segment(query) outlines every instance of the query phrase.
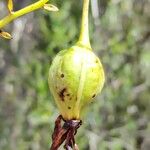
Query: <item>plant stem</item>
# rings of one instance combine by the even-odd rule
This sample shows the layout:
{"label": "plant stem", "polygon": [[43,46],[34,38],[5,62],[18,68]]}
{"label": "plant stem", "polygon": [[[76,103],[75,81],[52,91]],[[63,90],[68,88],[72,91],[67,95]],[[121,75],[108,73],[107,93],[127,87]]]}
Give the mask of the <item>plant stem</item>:
{"label": "plant stem", "polygon": [[15,12],[10,13],[9,15],[0,20],[0,29],[8,24],[15,19],[23,15],[31,12],[40,8],[44,6],[44,4],[48,2],[48,0],[39,0],[39,1],[34,3],[30,5]]}
{"label": "plant stem", "polygon": [[88,22],[88,18],[89,4],[89,0],[83,0],[83,8],[82,13],[81,28],[80,35],[78,43],[83,45],[91,49],[91,47],[89,39],[89,35]]}

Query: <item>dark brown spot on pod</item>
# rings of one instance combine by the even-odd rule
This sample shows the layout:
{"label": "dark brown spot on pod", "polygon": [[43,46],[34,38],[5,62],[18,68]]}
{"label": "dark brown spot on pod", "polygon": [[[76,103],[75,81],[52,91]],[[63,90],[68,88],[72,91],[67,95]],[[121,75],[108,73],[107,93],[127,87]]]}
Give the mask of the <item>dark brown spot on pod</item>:
{"label": "dark brown spot on pod", "polygon": [[71,109],[70,105],[69,107],[68,105],[68,109]]}
{"label": "dark brown spot on pod", "polygon": [[95,94],[91,97],[93,98],[97,95]]}
{"label": "dark brown spot on pod", "polygon": [[65,88],[63,88],[59,93],[59,97],[60,97],[63,102],[65,97],[65,92],[68,90]]}
{"label": "dark brown spot on pod", "polygon": [[70,96],[69,92],[68,94],[65,95]]}
{"label": "dark brown spot on pod", "polygon": [[62,78],[64,78],[64,74],[62,72],[61,77]]}

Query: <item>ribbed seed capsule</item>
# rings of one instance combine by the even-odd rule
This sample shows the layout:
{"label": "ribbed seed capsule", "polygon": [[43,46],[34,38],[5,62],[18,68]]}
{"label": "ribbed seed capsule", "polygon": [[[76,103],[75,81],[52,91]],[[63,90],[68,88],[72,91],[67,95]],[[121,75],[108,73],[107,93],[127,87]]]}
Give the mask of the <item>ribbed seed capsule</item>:
{"label": "ribbed seed capsule", "polygon": [[53,61],[49,71],[49,77],[48,79],[51,92],[54,97],[56,103],[64,119],[68,120],[71,119],[80,119],[80,114],[81,114],[84,107],[93,100],[93,99],[101,90],[103,86],[104,82],[104,73],[103,68],[99,59],[92,51],[87,48],[83,46],[77,45],[75,45],[69,49],[65,50],[62,51],[57,54]]}

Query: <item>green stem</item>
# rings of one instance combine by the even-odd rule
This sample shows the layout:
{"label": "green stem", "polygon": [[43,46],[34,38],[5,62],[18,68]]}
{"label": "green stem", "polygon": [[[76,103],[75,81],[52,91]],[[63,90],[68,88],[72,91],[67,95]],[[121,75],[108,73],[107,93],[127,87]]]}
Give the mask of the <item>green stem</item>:
{"label": "green stem", "polygon": [[7,16],[0,20],[0,29],[8,24],[15,19],[23,15],[31,12],[40,8],[44,6],[44,4],[48,2],[50,0],[39,0],[39,1],[24,8],[22,8],[22,9],[15,12],[13,12]]}
{"label": "green stem", "polygon": [[91,47],[89,37],[88,21],[88,17],[89,7],[89,0],[83,0],[83,9],[82,13],[81,28],[80,35],[78,43],[83,45],[91,49]]}

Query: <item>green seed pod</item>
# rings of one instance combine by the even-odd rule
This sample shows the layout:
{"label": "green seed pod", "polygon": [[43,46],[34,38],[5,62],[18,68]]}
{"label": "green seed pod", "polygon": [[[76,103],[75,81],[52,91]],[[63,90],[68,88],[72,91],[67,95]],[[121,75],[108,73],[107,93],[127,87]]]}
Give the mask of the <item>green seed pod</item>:
{"label": "green seed pod", "polygon": [[63,50],[57,54],[53,61],[49,71],[49,75],[48,79],[50,90],[61,113],[61,114],[65,120],[76,119],[80,119],[82,113],[84,109],[93,99],[101,90],[104,84],[105,77],[104,76],[104,71],[101,63],[99,59],[92,51],[89,40],[88,27],[88,12],[89,0],[84,0],[83,9],[81,28],[81,30],[79,40],[76,45],[75,45],[68,49],[64,50]]}
{"label": "green seed pod", "polygon": [[99,59],[93,52],[85,47],[80,47],[82,46],[75,45],[69,49],[61,51],[54,59],[49,71],[49,83],[50,89],[53,95],[57,105],[64,119],[68,120],[71,119],[79,119],[82,112],[81,112],[86,105],[91,102],[96,95],[100,92],[103,86],[104,82],[104,73],[103,68]]}

